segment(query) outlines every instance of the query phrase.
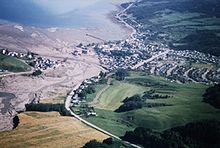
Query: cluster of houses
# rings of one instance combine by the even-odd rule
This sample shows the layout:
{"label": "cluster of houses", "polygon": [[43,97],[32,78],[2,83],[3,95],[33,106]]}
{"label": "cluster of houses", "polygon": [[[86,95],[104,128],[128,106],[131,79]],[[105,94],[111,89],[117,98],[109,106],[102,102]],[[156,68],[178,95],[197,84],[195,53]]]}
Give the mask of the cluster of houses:
{"label": "cluster of houses", "polygon": [[42,57],[37,57],[39,58],[35,58],[32,62],[34,62],[34,65],[35,69],[41,70],[41,71],[45,70],[49,68],[56,68],[54,67],[62,62],[60,61],[55,61]]}
{"label": "cluster of houses", "polygon": [[[188,51],[186,50],[182,51],[178,51],[170,50],[168,54],[164,55],[163,57],[157,58],[150,62],[149,62],[138,68],[140,70],[145,71],[150,74],[154,74],[156,75],[163,76],[172,80],[175,80],[183,83],[189,81],[197,82],[201,82],[207,84],[220,83],[220,69],[216,65],[220,65],[220,61],[219,58],[214,56],[202,53],[195,51]],[[209,66],[204,66],[203,68],[203,65],[211,65]],[[202,65],[200,66],[194,66],[196,65]]]}
{"label": "cluster of houses", "polygon": [[[86,99],[84,98],[80,95],[85,89],[89,87],[89,85],[96,83],[100,81],[100,76],[96,77],[93,77],[89,79],[84,80],[79,87],[70,94],[71,96],[71,102],[70,106],[73,107],[79,107],[79,108],[86,104]],[[97,113],[95,111],[93,107],[89,107],[87,106],[85,111],[87,116],[97,116]],[[85,106],[82,107],[85,108]]]}
{"label": "cluster of houses", "polygon": [[162,76],[167,78],[171,80],[175,80],[179,82],[185,83],[186,82],[199,82],[207,84],[220,83],[220,68],[211,68],[213,67],[208,68],[202,67],[204,68],[195,67],[182,63],[182,61],[178,63],[179,62],[175,61],[171,62],[172,61],[166,62],[162,61],[154,60],[138,68],[140,70],[147,72],[148,74],[152,74]]}
{"label": "cluster of houses", "polygon": [[92,47],[96,44],[95,43],[86,45],[84,45],[81,43],[75,47],[72,53],[74,56],[80,56],[84,54],[85,55],[94,55],[95,54],[93,50],[94,49],[90,47]]}
{"label": "cluster of houses", "polygon": [[0,54],[9,56],[14,57],[21,59],[28,60],[32,60],[34,58],[34,54],[29,52],[25,54],[26,53],[19,53],[14,51],[10,51],[6,49],[0,49]]}
{"label": "cluster of houses", "polygon": [[[220,83],[220,69],[215,65],[220,65],[220,58],[209,54],[205,54],[197,51],[185,50],[172,50],[165,44],[154,41],[146,44],[145,39],[147,37],[146,32],[143,34],[133,35],[138,38],[129,38],[125,40],[107,42],[103,44],[94,44],[81,47],[92,48],[96,51],[99,56],[99,60],[101,65],[111,71],[118,69],[131,69],[137,64],[142,62],[167,50],[169,50],[169,52],[137,68],[139,70],[145,71],[148,73],[163,76],[176,81],[181,82],[185,82],[189,81],[206,83],[207,84]],[[200,64],[207,64],[213,66],[207,67],[193,67],[193,63]]]}
{"label": "cluster of houses", "polygon": [[142,42],[140,40],[128,39],[123,41],[119,41],[109,42],[102,44],[98,44],[94,46],[93,47],[99,56],[100,64],[106,67],[110,70],[114,70],[120,68],[127,69],[131,68],[138,63],[142,61],[150,58],[155,55],[159,52],[165,50],[166,47],[162,44],[157,43],[153,43],[146,45]]}
{"label": "cluster of houses", "polygon": [[[139,63],[146,61],[152,57],[156,57],[158,58],[153,59],[142,65],[137,67],[137,69],[152,74],[163,76],[169,79],[172,81],[185,82],[189,81],[206,83],[207,84],[220,83],[220,67],[219,69],[220,62],[220,58],[218,57],[196,51],[188,50],[173,50],[169,49],[167,45],[153,38],[156,34],[163,39],[167,35],[159,32],[154,32],[150,30],[141,31],[143,26],[144,25],[139,24],[133,19],[129,18],[126,13],[122,13],[116,17],[119,21],[123,21],[134,28],[137,31],[131,35],[131,37],[125,40],[107,42],[103,44],[97,44],[90,46],[96,51],[99,56],[100,64],[105,67],[109,70],[114,70],[122,68],[125,69],[132,69]],[[158,57],[156,56],[159,54],[167,50],[168,50],[168,53]],[[204,66],[193,66],[193,64],[210,65],[210,67]]]}
{"label": "cluster of houses", "polygon": [[35,68],[36,70],[40,70],[42,71],[47,69],[50,68],[55,67],[53,66],[57,65],[61,63],[61,61],[53,61],[53,60],[42,57],[39,57],[39,56],[35,54],[30,52],[26,53],[19,53],[14,51],[10,51],[6,49],[0,49],[0,54],[9,56],[19,58],[17,59],[21,59],[23,60],[31,66]]}

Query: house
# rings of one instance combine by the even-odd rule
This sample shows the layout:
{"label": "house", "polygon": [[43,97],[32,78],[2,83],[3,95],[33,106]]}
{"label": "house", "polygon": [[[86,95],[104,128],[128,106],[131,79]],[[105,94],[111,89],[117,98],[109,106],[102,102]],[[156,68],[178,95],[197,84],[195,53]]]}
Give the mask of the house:
{"label": "house", "polygon": [[98,116],[96,115],[98,114],[93,111],[89,111],[91,112],[87,112],[87,116]]}

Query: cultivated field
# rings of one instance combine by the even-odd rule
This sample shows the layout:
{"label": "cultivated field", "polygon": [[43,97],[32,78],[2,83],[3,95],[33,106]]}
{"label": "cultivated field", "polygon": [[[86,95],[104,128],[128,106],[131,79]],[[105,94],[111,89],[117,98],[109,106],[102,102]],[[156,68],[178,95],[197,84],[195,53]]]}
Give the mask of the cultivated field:
{"label": "cultivated field", "polygon": [[35,112],[28,112],[19,114],[20,122],[19,126],[14,130],[0,133],[0,147],[14,147],[18,148],[31,147],[36,147],[36,145],[39,147],[71,147],[78,148],[83,146],[87,142],[93,139],[96,139],[100,141],[109,137],[93,129],[86,126],[72,117],[62,117],[56,112],[45,113]]}
{"label": "cultivated field", "polygon": [[[130,77],[128,77],[124,82],[115,81],[113,85],[107,90],[103,93],[99,103],[101,107],[97,106],[96,111],[98,115],[97,117],[93,117],[87,118],[87,120],[115,134],[120,136],[124,134],[128,130],[132,130],[138,126],[149,128],[161,131],[169,128],[185,124],[189,122],[197,121],[205,119],[220,119],[220,113],[218,110],[207,104],[202,102],[202,96],[208,86],[201,84],[192,83],[184,84],[173,83],[160,77],[154,76],[145,76],[141,73],[132,73]],[[145,107],[140,109],[119,113],[113,111],[119,104],[120,106],[122,100],[125,99],[126,95],[142,94],[142,92],[151,89],[155,90],[157,94],[171,96],[167,99],[147,99],[145,103],[164,103],[170,106],[153,107],[149,108]],[[144,86],[140,84],[146,84],[149,86]],[[132,85],[132,88],[128,87]]]}

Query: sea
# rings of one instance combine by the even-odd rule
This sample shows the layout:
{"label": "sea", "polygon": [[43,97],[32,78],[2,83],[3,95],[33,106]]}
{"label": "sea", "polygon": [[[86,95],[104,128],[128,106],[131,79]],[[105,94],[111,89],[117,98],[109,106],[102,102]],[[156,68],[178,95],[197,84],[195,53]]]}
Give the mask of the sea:
{"label": "sea", "polygon": [[0,0],[0,18],[1,22],[10,22],[22,24],[31,26],[42,27],[53,27],[74,28],[78,28],[99,27],[104,26],[107,21],[105,22],[106,14],[116,9],[116,7],[111,0]]}

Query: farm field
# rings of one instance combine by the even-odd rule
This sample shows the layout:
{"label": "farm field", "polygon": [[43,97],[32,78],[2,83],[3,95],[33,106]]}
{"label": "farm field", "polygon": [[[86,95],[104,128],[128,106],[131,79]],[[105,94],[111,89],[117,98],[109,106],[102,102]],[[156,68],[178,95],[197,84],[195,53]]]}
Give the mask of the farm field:
{"label": "farm field", "polygon": [[15,147],[19,148],[30,147],[36,147],[36,145],[39,147],[81,147],[87,142],[94,139],[101,141],[109,137],[93,129],[88,127],[82,123],[75,119],[71,117],[64,117],[60,116],[58,112],[50,112],[46,113],[34,112],[27,112],[19,114],[20,122],[19,126],[14,130],[0,133],[0,147]]}
{"label": "farm field", "polygon": [[22,61],[18,59],[13,57],[9,57],[4,55],[0,55],[0,69],[7,70],[11,72],[21,72],[30,71],[31,69],[31,67]]}
{"label": "farm field", "polygon": [[[187,123],[197,121],[209,119],[220,119],[220,112],[216,109],[208,104],[202,102],[202,96],[208,86],[201,84],[194,83],[180,84],[172,82],[161,77],[144,75],[143,73],[138,73],[132,72],[131,75],[121,82],[114,80],[115,81],[111,87],[102,94],[100,101],[100,106],[95,106],[98,117],[91,117],[87,118],[87,120],[108,131],[120,136],[124,135],[125,131],[132,130],[137,127],[144,127],[149,128],[160,131],[173,127],[183,125]],[[126,92],[133,92],[129,95],[139,94],[141,95],[144,91],[151,90],[155,90],[156,94],[163,95],[169,95],[170,97],[166,99],[147,99],[145,103],[164,103],[169,106],[154,107],[150,108],[146,107],[139,109],[118,113],[114,111],[121,103],[126,97]],[[121,85],[136,86],[137,89],[131,89],[126,91],[122,91],[117,87]],[[122,92],[121,95],[117,95],[116,91]],[[102,101],[106,98],[111,99],[111,100]],[[110,96],[110,92],[112,92],[113,96]],[[143,86],[143,84],[147,84],[147,86]]]}

